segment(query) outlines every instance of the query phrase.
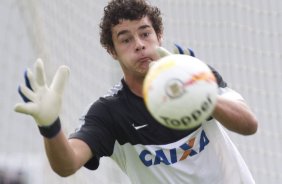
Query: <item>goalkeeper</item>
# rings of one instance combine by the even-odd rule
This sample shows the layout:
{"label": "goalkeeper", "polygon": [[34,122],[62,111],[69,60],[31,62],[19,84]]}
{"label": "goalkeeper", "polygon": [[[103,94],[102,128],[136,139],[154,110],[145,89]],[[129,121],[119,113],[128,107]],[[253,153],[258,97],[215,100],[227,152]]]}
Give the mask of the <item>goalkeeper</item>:
{"label": "goalkeeper", "polygon": [[[255,182],[247,166],[236,148],[226,133],[225,129],[244,135],[250,135],[255,133],[257,129],[257,120],[240,94],[229,88],[217,71],[213,70],[218,82],[219,90],[216,106],[212,114],[212,118],[204,122],[198,127],[192,130],[179,131],[167,128],[156,122],[146,109],[142,96],[142,85],[150,63],[169,53],[162,49],[156,50],[161,44],[163,37],[163,25],[160,10],[144,0],[111,0],[105,8],[103,17],[100,24],[100,41],[102,45],[114,59],[118,61],[124,75],[120,83],[112,88],[111,92],[93,102],[81,119],[81,126],[67,138],[62,131],[59,115],[65,83],[69,74],[69,69],[65,65],[59,68],[50,86],[47,86],[43,63],[40,59],[36,61],[34,71],[27,70],[25,74],[25,85],[19,86],[19,91],[25,102],[16,104],[15,111],[31,115],[35,120],[44,139],[46,153],[52,168],[59,175],[65,177],[73,174],[79,169],[84,166],[89,169],[94,170],[99,167],[99,161],[102,156],[111,157],[128,176],[132,183],[139,184],[149,183],[156,184],[180,184],[184,183],[219,184],[251,184]],[[177,52],[183,53],[182,49],[178,47]]]}

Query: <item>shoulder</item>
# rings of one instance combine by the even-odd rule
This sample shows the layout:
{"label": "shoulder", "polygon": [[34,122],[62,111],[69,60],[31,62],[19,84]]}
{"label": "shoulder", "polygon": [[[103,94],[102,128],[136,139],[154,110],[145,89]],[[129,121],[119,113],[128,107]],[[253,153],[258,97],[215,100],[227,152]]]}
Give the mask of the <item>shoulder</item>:
{"label": "shoulder", "polygon": [[124,101],[125,98],[127,93],[126,87],[123,82],[119,82],[111,87],[105,94],[92,103],[87,107],[87,111],[90,112],[93,110],[97,111],[97,109],[99,113],[99,110],[105,110],[110,108],[110,109],[114,108]]}
{"label": "shoulder", "polygon": [[227,83],[223,78],[221,74],[213,67],[209,65],[208,65],[211,70],[216,78],[219,89],[219,95],[224,97],[227,98],[237,100],[244,100],[244,99],[241,95],[241,94],[236,91],[235,90],[230,88],[231,87],[228,87]]}
{"label": "shoulder", "polygon": [[227,87],[227,84],[224,80],[220,73],[213,67],[209,65],[208,65],[211,70],[216,78],[218,85],[220,88],[224,88]]}
{"label": "shoulder", "polygon": [[124,90],[124,84],[121,82],[118,83],[112,86],[102,98],[109,99],[112,97],[117,96],[120,92]]}
{"label": "shoulder", "polygon": [[230,87],[226,87],[224,88],[219,88],[219,95],[228,99],[239,100],[244,100],[243,96],[239,93],[233,89],[229,88]]}

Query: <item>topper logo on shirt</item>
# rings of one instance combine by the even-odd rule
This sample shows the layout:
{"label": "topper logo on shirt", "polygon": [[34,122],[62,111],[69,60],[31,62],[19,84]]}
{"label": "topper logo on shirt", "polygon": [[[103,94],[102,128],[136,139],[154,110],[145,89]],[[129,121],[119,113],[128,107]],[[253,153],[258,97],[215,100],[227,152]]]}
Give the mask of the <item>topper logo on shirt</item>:
{"label": "topper logo on shirt", "polygon": [[[195,142],[196,138],[194,137],[188,140],[188,141],[177,148],[173,148],[165,151],[162,149],[157,150],[153,153],[147,150],[143,150],[139,155],[140,160],[142,161],[145,166],[149,167],[153,165],[157,165],[161,163],[168,165],[173,164],[177,162],[182,161],[199,153],[204,150],[205,146],[209,143],[209,139],[208,139],[204,130],[203,129],[200,135],[199,143],[199,147],[195,148]],[[177,154],[177,150],[181,149],[180,150],[182,155]]]}

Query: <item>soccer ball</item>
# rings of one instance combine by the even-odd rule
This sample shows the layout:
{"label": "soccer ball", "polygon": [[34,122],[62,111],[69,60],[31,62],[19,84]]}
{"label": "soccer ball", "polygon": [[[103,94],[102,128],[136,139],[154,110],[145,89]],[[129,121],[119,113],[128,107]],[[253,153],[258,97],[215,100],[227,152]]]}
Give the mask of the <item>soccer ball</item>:
{"label": "soccer ball", "polygon": [[153,117],[161,124],[169,128],[181,130],[185,130],[194,128],[198,126],[207,119],[209,118],[215,106],[217,93],[218,93],[218,86],[215,78],[211,70],[205,63],[198,59],[187,55],[173,54],[162,58],[156,62],[150,67],[143,84],[143,96],[147,108]]}

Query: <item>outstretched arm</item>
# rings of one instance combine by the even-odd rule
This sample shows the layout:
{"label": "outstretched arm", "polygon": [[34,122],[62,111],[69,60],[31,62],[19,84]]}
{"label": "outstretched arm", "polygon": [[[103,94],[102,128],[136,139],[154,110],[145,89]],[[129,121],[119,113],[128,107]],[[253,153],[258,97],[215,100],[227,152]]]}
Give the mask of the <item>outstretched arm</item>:
{"label": "outstretched arm", "polygon": [[242,100],[233,100],[220,96],[219,96],[212,116],[228,129],[235,132],[245,135],[249,135],[254,134],[257,130],[258,123],[256,118],[246,103]]}
{"label": "outstretched arm", "polygon": [[[224,126],[228,129],[235,132],[245,135],[249,135],[253,134],[257,131],[258,123],[256,118],[249,107],[243,100],[238,100],[228,98],[225,96],[218,96],[217,103],[213,112],[212,116],[216,119]],[[175,46],[174,53],[179,54],[184,54],[189,55],[195,57],[195,56],[194,52],[190,49],[184,49],[178,45],[176,43]],[[222,79],[220,75],[216,70],[211,67],[210,67],[213,72],[216,76],[219,87],[223,87],[223,88],[227,87],[225,82]],[[161,57],[171,54],[170,52],[165,49],[160,47],[161,48],[157,48],[159,53]]]}
{"label": "outstretched arm", "polygon": [[88,145],[82,141],[78,139],[73,139],[67,140],[67,139],[65,135],[61,130],[55,137],[51,139],[45,138],[44,139],[45,148],[48,159],[51,166],[54,171],[55,172],[59,175],[63,177],[65,177],[73,174],[79,169],[92,157],[92,153]]}
{"label": "outstretched arm", "polygon": [[63,92],[65,84],[69,74],[69,68],[65,66],[59,67],[50,86],[46,85],[46,79],[43,62],[40,59],[35,62],[35,73],[28,69],[25,73],[25,85],[21,85],[19,88],[19,92],[25,103],[18,103],[15,107],[15,111],[24,114],[31,115],[35,120],[43,137],[47,156],[51,166],[54,171],[61,176],[68,176],[74,173],[90,159],[92,155],[90,148],[83,142],[76,139],[68,140],[61,129],[61,125],[59,117]]}

